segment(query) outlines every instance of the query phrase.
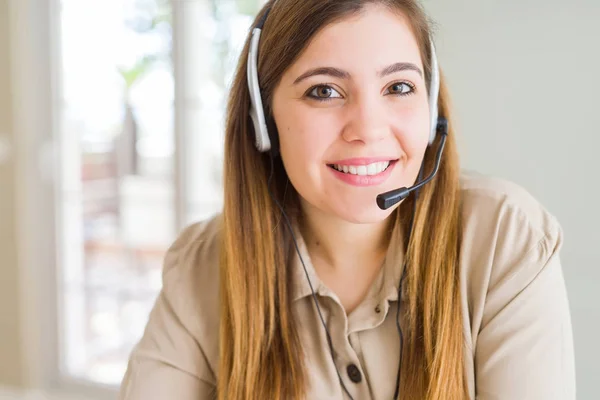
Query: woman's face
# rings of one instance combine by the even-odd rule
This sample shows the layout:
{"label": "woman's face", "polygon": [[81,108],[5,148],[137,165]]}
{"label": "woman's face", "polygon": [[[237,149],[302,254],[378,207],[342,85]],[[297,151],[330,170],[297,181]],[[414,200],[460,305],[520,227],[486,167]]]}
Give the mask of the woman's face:
{"label": "woman's face", "polygon": [[317,34],[299,58],[286,72],[274,92],[272,108],[279,135],[283,163],[290,180],[300,195],[303,208],[312,207],[350,222],[371,223],[385,219],[394,209],[380,210],[376,203],[376,195],[400,187],[412,185],[416,180],[428,141],[430,127],[428,97],[419,47],[406,19],[380,6],[368,6],[364,13],[327,26]]}

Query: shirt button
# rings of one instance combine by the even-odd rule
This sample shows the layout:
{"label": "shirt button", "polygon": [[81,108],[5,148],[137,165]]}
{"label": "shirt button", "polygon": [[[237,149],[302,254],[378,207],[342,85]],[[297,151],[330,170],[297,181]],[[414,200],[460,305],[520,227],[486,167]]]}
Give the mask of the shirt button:
{"label": "shirt button", "polygon": [[349,364],[347,368],[347,372],[349,377],[352,382],[356,383],[360,383],[362,379],[362,376],[360,371],[356,365],[354,364]]}

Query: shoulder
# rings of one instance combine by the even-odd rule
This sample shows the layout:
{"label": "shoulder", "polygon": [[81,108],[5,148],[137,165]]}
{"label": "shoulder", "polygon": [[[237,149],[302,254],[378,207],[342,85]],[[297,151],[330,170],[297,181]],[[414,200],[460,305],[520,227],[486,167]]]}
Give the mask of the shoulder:
{"label": "shoulder", "polygon": [[192,224],[182,230],[167,252],[164,259],[162,296],[166,300],[182,327],[190,333],[204,350],[211,365],[215,363],[218,357],[216,344],[218,339],[219,313],[219,257],[221,242],[222,218],[219,214],[209,219]]}
{"label": "shoulder", "polygon": [[466,358],[471,376],[471,382],[476,382],[478,392],[505,398],[554,398],[560,392],[559,398],[574,398],[573,349],[569,306],[560,255],[563,239],[559,222],[540,202],[525,189],[510,181],[465,172],[461,179],[462,215],[460,257],[461,304],[463,316],[463,325],[470,354]]}
{"label": "shoulder", "polygon": [[505,179],[485,175],[470,171],[463,171],[460,181],[462,204],[463,221],[481,217],[486,215],[493,214],[497,217],[496,222],[500,223],[510,220],[521,223],[521,226],[505,226],[504,229],[530,230],[533,235],[555,235],[559,233],[560,226],[556,218],[528,191],[520,185]]}
{"label": "shoulder", "polygon": [[209,219],[191,224],[181,231],[166,253],[163,272],[163,282],[183,276],[190,275],[196,275],[208,272],[215,269],[211,267],[215,262],[218,263],[218,258],[222,225],[222,219],[221,214],[217,214]]}
{"label": "shoulder", "polygon": [[461,235],[460,256],[461,278],[471,313],[480,306],[485,308],[487,315],[492,315],[511,300],[511,296],[523,290],[539,276],[551,259],[558,258],[563,239],[561,226],[555,217],[532,194],[516,183],[503,179],[465,171],[461,176]]}

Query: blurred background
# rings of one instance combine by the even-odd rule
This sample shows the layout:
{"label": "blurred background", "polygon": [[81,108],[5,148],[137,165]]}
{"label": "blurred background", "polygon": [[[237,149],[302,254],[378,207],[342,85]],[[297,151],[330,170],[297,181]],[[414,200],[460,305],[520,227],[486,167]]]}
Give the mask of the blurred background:
{"label": "blurred background", "polygon": [[[264,0],[0,0],[0,399],[113,400],[132,347],[139,338],[161,284],[162,256],[182,227],[220,211],[224,104],[236,61],[251,23]],[[600,76],[600,24],[600,0],[425,0],[424,4],[437,24],[436,38],[440,60],[453,95],[458,138],[464,167],[513,180],[528,189],[559,219],[565,231],[563,266],[572,311],[577,365],[578,399],[597,399],[600,395],[595,380],[600,373],[600,252],[599,169],[595,155],[600,142]]]}

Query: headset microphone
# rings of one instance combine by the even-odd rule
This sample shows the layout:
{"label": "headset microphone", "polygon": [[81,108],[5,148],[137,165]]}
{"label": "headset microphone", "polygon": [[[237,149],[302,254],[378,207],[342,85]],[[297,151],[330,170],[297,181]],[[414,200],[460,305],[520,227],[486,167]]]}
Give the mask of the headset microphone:
{"label": "headset microphone", "polygon": [[443,151],[448,132],[448,121],[444,118],[440,117],[438,120],[437,131],[441,136],[441,141],[436,156],[435,166],[433,171],[427,178],[408,188],[404,187],[387,192],[378,195],[376,199],[377,204],[382,210],[386,210],[406,198],[412,192],[420,188],[433,179],[438,172]]}

